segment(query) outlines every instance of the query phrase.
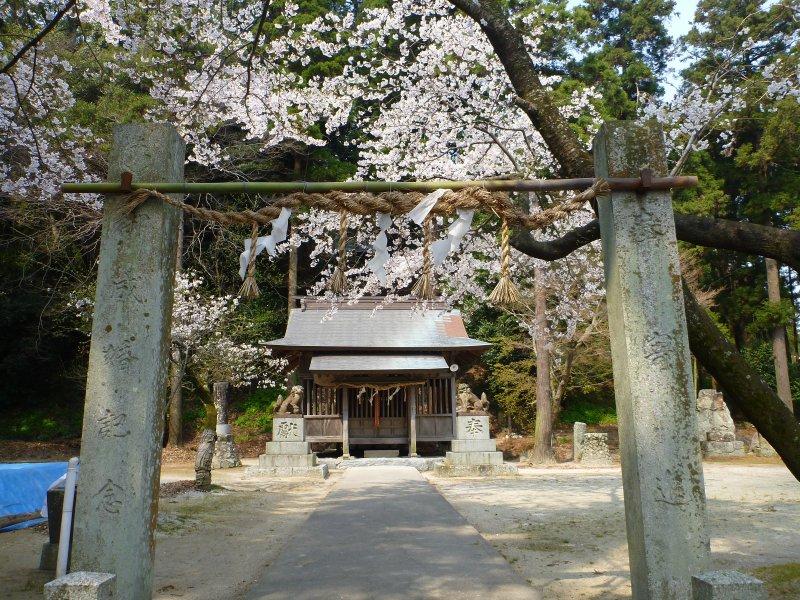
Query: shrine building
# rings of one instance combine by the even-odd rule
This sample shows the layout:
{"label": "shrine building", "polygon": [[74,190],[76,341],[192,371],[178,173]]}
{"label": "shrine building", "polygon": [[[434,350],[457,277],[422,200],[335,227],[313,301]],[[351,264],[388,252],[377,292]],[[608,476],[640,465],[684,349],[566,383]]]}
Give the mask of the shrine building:
{"label": "shrine building", "polygon": [[442,303],[429,303],[423,311],[415,301],[386,302],[385,298],[363,298],[353,305],[342,304],[333,313],[329,300],[299,297],[289,316],[285,336],[267,343],[276,356],[287,358],[293,371],[292,384],[303,386],[301,407],[306,442],[341,443],[344,456],[349,456],[351,446],[408,446],[410,455],[415,455],[417,442],[449,442],[457,437],[457,378],[492,344],[469,337],[459,311],[449,309]]}

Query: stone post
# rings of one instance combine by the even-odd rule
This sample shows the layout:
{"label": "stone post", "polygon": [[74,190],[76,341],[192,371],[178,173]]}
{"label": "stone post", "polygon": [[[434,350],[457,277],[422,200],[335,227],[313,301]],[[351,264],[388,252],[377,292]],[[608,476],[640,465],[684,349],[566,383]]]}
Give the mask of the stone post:
{"label": "stone post", "polygon": [[[120,210],[123,196],[109,196],[105,199],[83,423],[79,488],[75,514],[72,570],[115,574],[120,600],[150,598],[152,591],[152,571],[162,443],[166,405],[166,382],[179,216],[179,209],[151,198],[129,215]],[[116,126],[109,161],[108,180],[119,181],[123,171],[132,171],[135,181],[182,181],[186,146],[173,127],[165,124],[132,124]]]}
{"label": "stone post", "polygon": [[580,422],[575,422],[573,426],[573,461],[576,462],[580,461],[582,456],[585,434],[586,436],[587,427],[586,423]]}
{"label": "stone post", "polygon": [[[618,415],[628,545],[633,597],[641,600],[682,599],[691,597],[691,577],[705,569],[709,551],[703,475],[698,442],[692,374],[670,191],[618,192],[598,198],[617,411]],[[643,168],[651,168],[655,176],[667,174],[663,133],[653,124],[613,122],[603,124],[594,142],[595,169],[598,177],[638,177]]]}
{"label": "stone post", "polygon": [[228,418],[228,409],[230,389],[229,381],[213,383],[213,400],[216,412],[216,439],[212,463],[212,468],[235,468],[242,464],[237,452]]}

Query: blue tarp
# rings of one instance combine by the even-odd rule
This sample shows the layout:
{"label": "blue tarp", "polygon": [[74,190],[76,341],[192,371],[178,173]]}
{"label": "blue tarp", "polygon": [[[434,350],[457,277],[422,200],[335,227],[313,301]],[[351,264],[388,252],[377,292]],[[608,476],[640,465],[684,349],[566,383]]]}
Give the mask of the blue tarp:
{"label": "blue tarp", "polygon": [[[46,463],[0,463],[0,516],[12,515],[39,511],[45,503],[47,490],[54,482],[66,473],[68,462],[48,462]],[[6,531],[28,527],[42,522],[46,519],[41,518],[10,526],[0,530]]]}

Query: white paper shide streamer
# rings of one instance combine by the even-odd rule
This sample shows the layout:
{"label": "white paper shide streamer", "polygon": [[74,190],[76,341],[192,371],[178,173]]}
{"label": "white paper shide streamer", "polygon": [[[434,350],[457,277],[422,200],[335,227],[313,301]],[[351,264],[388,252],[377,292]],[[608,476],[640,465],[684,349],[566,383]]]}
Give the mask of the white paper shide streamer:
{"label": "white paper shide streamer", "polygon": [[387,276],[385,265],[389,261],[388,242],[386,232],[392,223],[391,215],[385,213],[377,213],[376,222],[380,230],[375,240],[372,245],[374,252],[373,258],[368,261],[367,265],[376,276],[382,285],[386,285]]}
{"label": "white paper shide streamer", "polygon": [[456,209],[458,217],[448,228],[448,234],[446,238],[434,242],[431,246],[431,254],[434,265],[438,267],[442,265],[446,257],[449,253],[457,250],[465,234],[470,230],[474,214],[474,209]]}
{"label": "white paper shide streamer", "polygon": [[[271,221],[271,231],[269,235],[257,238],[255,257],[265,249],[271,257],[276,257],[276,245],[283,242],[287,239],[289,219],[291,215],[291,209],[283,207],[278,217]],[[239,273],[241,280],[245,279],[247,269],[250,255],[251,238],[244,239],[244,250],[240,255],[240,268]]]}
{"label": "white paper shide streamer", "polygon": [[443,195],[449,190],[439,189],[427,195],[408,213],[408,217],[418,225],[422,225],[425,219],[441,197]]}

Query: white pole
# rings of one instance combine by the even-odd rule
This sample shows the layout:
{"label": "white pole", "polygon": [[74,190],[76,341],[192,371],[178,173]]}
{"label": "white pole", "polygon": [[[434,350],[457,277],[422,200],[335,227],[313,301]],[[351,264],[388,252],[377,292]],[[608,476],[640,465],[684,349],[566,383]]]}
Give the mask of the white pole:
{"label": "white pole", "polygon": [[74,503],[78,469],[80,458],[74,457],[69,460],[66,476],[63,505],[62,510],[56,571],[56,578],[63,576],[67,573],[67,568],[69,557],[72,518]]}

